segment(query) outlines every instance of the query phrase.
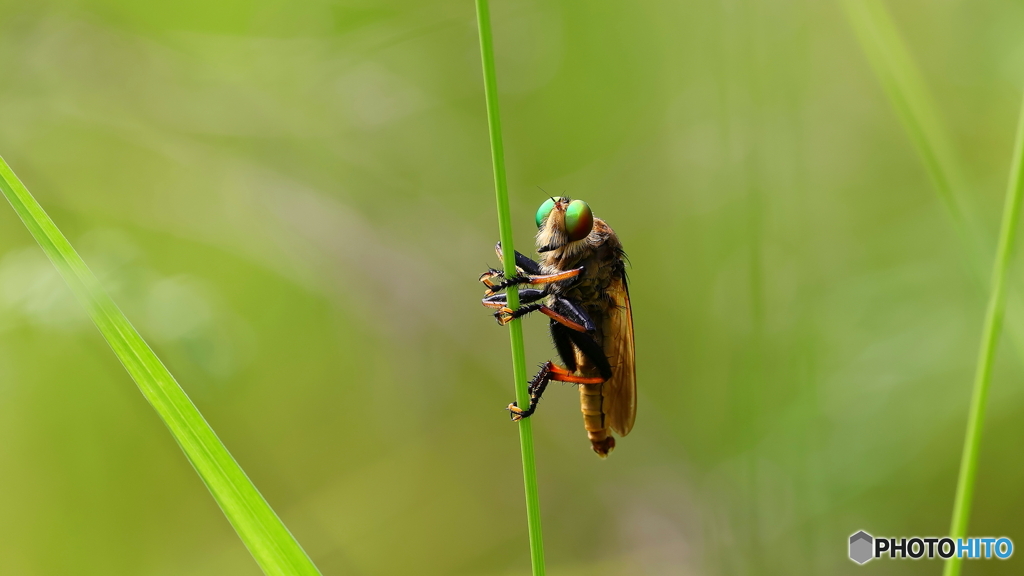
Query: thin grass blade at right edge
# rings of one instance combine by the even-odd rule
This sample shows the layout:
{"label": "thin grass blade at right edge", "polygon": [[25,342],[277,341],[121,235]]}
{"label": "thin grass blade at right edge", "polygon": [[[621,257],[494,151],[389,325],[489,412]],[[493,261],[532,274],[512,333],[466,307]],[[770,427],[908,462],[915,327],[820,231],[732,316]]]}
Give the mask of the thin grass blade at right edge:
{"label": "thin grass blade at right edge", "polygon": [[[921,74],[882,0],[846,0],[844,4],[850,23],[865,54],[897,117],[901,122],[950,218],[962,246],[979,295],[987,295],[992,237],[980,223],[975,206],[966,192],[961,168],[950,139]],[[1024,306],[1014,306],[1007,313],[1007,327],[1019,359],[1024,363]],[[1024,303],[1024,294],[1015,283],[1008,288],[1009,298],[1015,303]]]}
{"label": "thin grass blade at right edge", "polygon": [[[968,417],[968,421],[957,486],[950,532],[949,536],[954,539],[965,537],[969,519],[988,393],[990,387],[992,367],[997,350],[1005,305],[1006,281],[1018,225],[1022,200],[1024,196],[1024,103],[1022,105],[1015,141],[1008,187],[1005,200],[997,250],[992,272],[992,285],[987,307]],[[946,561],[943,576],[959,576],[961,559],[955,556]]]}
{"label": "thin grass blade at right edge", "polygon": [[[914,144],[968,254],[977,279],[984,280],[985,240],[970,205],[964,197],[958,167],[945,130],[933,106],[923,80],[883,3],[879,0],[845,0],[845,5],[849,19],[868,58],[894,109]],[[1007,288],[1007,274],[1016,234],[1024,186],[1024,105],[1017,131],[995,260],[992,268],[987,307],[972,395],[951,524],[950,538],[963,538],[967,530],[992,367],[1004,318]],[[1020,359],[1024,361],[1024,320],[1018,313],[1007,320]],[[961,559],[953,557],[945,563],[944,576],[959,576]],[[1021,299],[1019,292],[1010,286],[1014,301]]]}

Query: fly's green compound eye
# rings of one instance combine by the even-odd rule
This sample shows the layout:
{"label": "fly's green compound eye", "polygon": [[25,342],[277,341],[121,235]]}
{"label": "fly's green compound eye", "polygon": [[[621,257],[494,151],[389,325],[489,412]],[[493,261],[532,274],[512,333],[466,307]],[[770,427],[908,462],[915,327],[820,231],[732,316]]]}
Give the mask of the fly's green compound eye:
{"label": "fly's green compound eye", "polygon": [[565,221],[566,231],[571,241],[576,241],[581,240],[589,235],[593,227],[593,214],[588,204],[581,200],[573,200],[566,209],[565,214]]}
{"label": "fly's green compound eye", "polygon": [[539,229],[541,227],[544,220],[549,214],[555,206],[555,199],[550,198],[541,205],[536,214],[536,224]]}

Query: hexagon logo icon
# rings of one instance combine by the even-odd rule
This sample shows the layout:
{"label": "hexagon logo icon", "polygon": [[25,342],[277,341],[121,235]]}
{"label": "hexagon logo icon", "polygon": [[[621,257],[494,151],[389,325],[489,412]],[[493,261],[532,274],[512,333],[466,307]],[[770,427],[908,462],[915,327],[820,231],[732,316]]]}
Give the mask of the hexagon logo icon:
{"label": "hexagon logo icon", "polygon": [[849,555],[850,559],[859,564],[863,564],[869,561],[873,556],[873,540],[872,536],[863,531],[859,531],[849,537]]}

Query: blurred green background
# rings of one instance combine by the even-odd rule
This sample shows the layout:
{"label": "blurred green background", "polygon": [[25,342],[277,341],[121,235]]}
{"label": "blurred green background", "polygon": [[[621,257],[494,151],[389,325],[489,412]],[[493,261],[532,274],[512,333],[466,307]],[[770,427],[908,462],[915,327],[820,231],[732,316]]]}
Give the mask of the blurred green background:
{"label": "blurred green background", "polygon": [[[507,335],[479,304],[478,274],[491,264],[497,232],[473,6],[471,1],[146,2],[111,0],[4,2],[0,10],[0,151],[75,245],[325,574],[523,576],[529,573],[518,437],[503,408],[513,398]],[[534,423],[549,574],[555,575],[938,574],[939,561],[877,561],[860,568],[847,560],[846,538],[858,529],[881,535],[943,535],[948,529],[985,294],[914,149],[886,99],[840,6],[825,2],[652,2],[493,0],[493,14],[517,247],[530,247],[534,212],[548,192],[583,198],[617,230],[630,256],[640,395],[637,426],[606,462],[589,451],[574,388],[551,388]],[[172,439],[7,204],[0,206],[0,574],[256,575],[259,571]],[[1024,75],[1024,7],[1010,1],[937,2],[892,2],[893,16],[931,89],[962,164],[964,188],[992,255]],[[982,450],[971,535],[1007,535],[1024,546],[1024,461],[1016,457],[1024,429],[1024,340],[1003,339]],[[528,364],[553,355],[543,320],[526,322]],[[966,564],[965,574],[1019,574],[1016,558]],[[1013,295],[1009,312],[1021,316],[1023,297]]]}

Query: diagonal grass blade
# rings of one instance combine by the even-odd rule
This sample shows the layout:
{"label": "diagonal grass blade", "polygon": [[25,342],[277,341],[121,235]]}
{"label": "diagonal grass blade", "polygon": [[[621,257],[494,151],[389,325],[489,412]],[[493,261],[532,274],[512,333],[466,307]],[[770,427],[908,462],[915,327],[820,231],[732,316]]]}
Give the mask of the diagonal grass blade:
{"label": "diagonal grass blade", "polygon": [[166,425],[240,537],[264,572],[269,575],[319,575],[318,570],[229,452],[163,364],[100,285],[89,268],[4,160],[0,157],[0,188],[34,238],[66,281],[118,358]]}

